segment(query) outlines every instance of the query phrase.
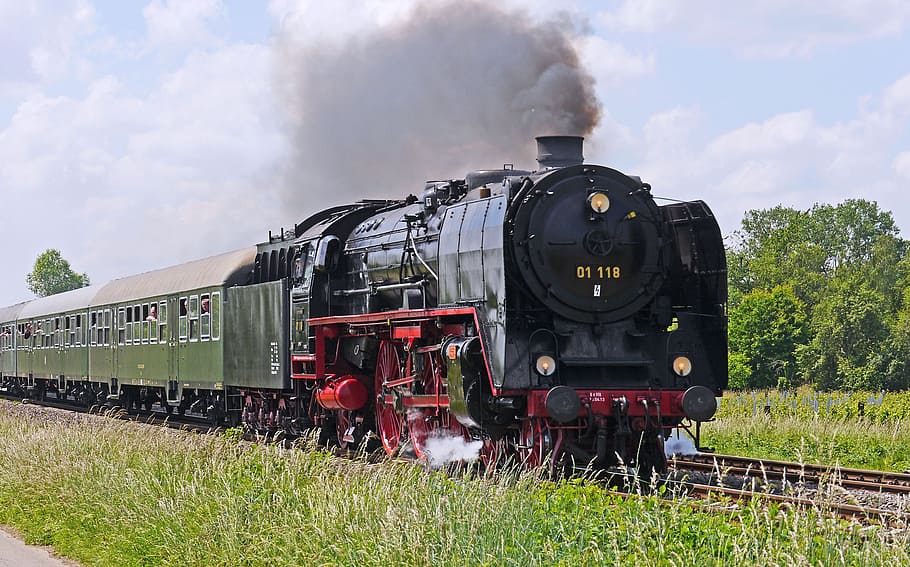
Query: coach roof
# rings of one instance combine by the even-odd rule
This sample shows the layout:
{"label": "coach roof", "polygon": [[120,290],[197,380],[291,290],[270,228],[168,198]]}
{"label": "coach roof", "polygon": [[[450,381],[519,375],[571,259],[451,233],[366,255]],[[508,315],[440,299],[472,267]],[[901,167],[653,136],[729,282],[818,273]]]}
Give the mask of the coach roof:
{"label": "coach roof", "polygon": [[6,307],[0,307],[0,322],[6,323],[16,321],[21,311],[29,302],[24,302]]}
{"label": "coach roof", "polygon": [[104,286],[96,285],[82,288],[37,299],[26,304],[19,313],[18,319],[27,319],[76,310],[83,310],[89,305],[91,300]]}
{"label": "coach roof", "polygon": [[103,286],[87,305],[98,306],[180,293],[207,287],[236,285],[248,283],[257,249],[251,247],[171,267],[114,280]]}

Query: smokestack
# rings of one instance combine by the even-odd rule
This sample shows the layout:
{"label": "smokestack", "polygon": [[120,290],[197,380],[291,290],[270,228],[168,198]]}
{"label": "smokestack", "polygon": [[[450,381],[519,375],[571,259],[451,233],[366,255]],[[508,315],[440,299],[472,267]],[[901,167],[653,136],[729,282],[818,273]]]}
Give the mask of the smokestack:
{"label": "smokestack", "polygon": [[583,164],[583,137],[577,136],[540,136],[536,137],[538,148],[537,160],[541,169],[564,167]]}

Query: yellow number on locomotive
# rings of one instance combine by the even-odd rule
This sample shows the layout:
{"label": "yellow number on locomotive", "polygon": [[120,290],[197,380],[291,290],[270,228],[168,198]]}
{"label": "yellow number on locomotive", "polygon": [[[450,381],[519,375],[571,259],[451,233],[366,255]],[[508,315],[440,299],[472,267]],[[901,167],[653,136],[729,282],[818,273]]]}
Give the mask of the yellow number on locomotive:
{"label": "yellow number on locomotive", "polygon": [[595,273],[597,278],[602,279],[619,279],[621,276],[621,268],[618,266],[598,266],[592,270],[592,266],[577,266],[576,271],[577,279],[592,279],[592,273]]}

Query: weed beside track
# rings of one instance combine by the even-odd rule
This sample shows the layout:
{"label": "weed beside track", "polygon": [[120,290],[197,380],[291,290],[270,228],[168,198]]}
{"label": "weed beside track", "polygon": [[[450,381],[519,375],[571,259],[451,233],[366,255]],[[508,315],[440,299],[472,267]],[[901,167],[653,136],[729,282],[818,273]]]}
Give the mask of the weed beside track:
{"label": "weed beside track", "polygon": [[910,560],[908,532],[882,527],[862,527],[810,510],[787,510],[750,501],[722,514],[691,506],[689,501],[655,497],[623,498],[581,479],[552,484],[531,473],[504,473],[493,478],[430,472],[411,464],[337,459],[309,445],[295,451],[240,442],[229,436],[206,436],[0,401],[0,522],[20,529],[30,542],[51,545],[62,554],[88,565],[424,565],[763,564],[907,564]]}

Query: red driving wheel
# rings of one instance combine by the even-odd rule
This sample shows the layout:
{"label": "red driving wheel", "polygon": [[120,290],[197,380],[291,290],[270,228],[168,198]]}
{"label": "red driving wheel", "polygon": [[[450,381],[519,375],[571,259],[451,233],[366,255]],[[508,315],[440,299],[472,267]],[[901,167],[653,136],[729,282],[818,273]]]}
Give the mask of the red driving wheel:
{"label": "red driving wheel", "polygon": [[388,340],[382,340],[378,348],[375,378],[376,406],[376,421],[377,433],[387,453],[391,455],[397,452],[402,440],[403,426],[402,419],[396,410],[393,403],[387,403],[385,397],[386,392],[383,385],[387,382],[398,380],[401,372],[399,355],[395,344]]}
{"label": "red driving wheel", "polygon": [[[414,384],[419,393],[430,395],[442,394],[443,387],[442,364],[437,350],[423,353],[413,352],[407,362],[406,374],[415,376]],[[407,413],[407,423],[413,448],[418,458],[428,458],[427,449],[427,444],[430,438],[443,426],[448,426],[441,421],[448,418],[447,412],[443,410],[437,411],[431,408],[412,408]]]}

